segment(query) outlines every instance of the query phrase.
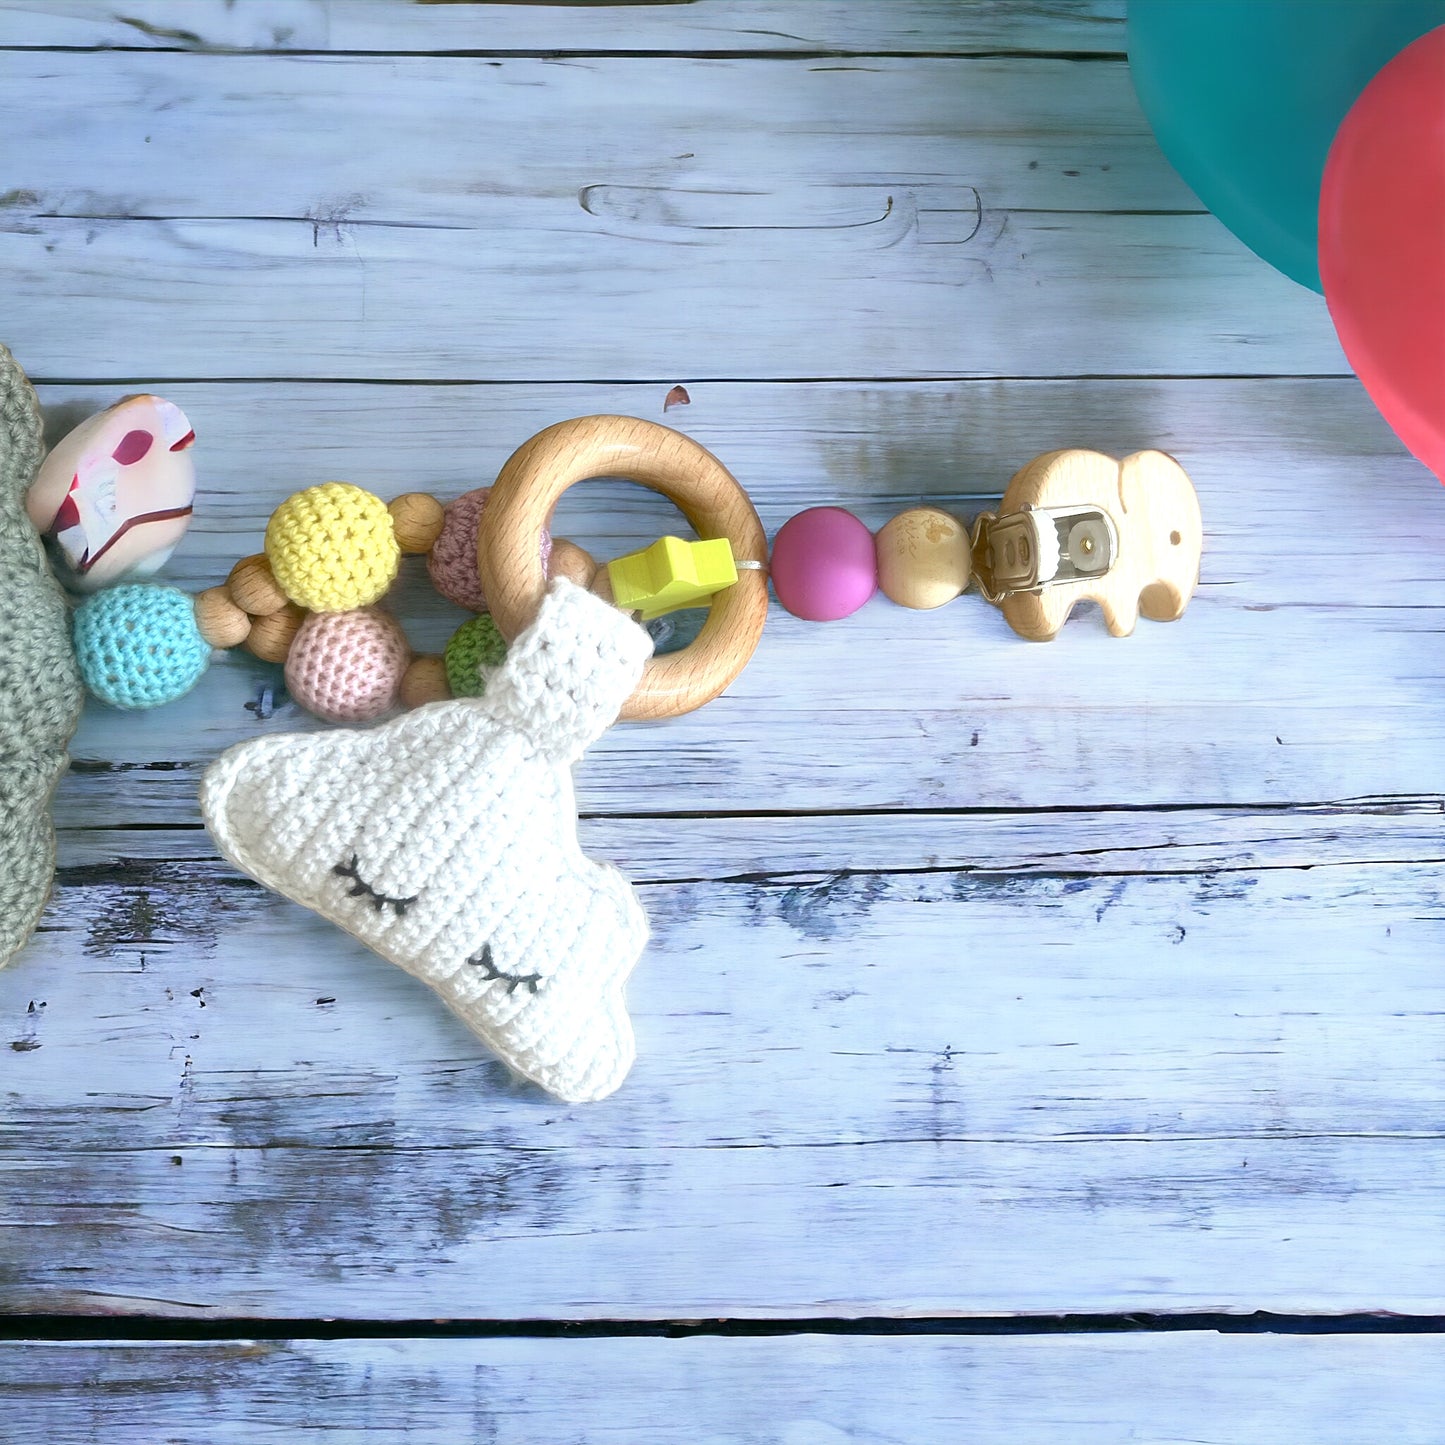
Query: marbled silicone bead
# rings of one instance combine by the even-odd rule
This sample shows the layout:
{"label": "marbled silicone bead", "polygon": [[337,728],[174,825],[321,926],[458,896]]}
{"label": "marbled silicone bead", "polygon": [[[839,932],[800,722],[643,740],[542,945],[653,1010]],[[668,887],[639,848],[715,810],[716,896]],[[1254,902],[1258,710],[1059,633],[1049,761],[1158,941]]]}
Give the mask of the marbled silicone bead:
{"label": "marbled silicone bead", "polygon": [[402,678],[412,657],[403,630],[386,612],[370,607],[343,613],[312,613],[302,624],[290,646],[285,665],[286,687],[292,698],[306,710],[327,721],[345,723],[365,721],[380,716],[396,704]]}
{"label": "marbled silicone bead", "polygon": [[774,538],[771,561],[771,579],[779,602],[790,612],[805,620],[828,621],[846,618],[868,601],[877,588],[877,563],[874,539],[866,525],[851,513],[838,507],[819,507],[803,511],[786,522]]}
{"label": "marbled silicone bead", "polygon": [[47,455],[27,493],[26,507],[36,529],[53,540],[68,587],[89,594],[123,579],[149,577],[169,558],[190,522],[196,483],[190,448],[195,438],[186,416],[171,402],[149,394],[128,397],[76,427]]}

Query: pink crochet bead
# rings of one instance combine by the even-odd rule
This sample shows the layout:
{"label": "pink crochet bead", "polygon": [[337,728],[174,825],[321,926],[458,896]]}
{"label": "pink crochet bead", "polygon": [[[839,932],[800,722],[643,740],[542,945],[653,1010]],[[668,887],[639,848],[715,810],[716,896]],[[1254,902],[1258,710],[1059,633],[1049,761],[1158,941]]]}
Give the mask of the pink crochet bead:
{"label": "pink crochet bead", "polygon": [[[469,491],[445,506],[442,530],[427,557],[428,570],[433,584],[439,593],[457,605],[478,613],[487,611],[486,601],[479,581],[477,558],[477,537],[478,527],[490,487]],[[544,529],[541,541],[541,558],[544,572],[550,557],[551,545],[550,534]]]}
{"label": "pink crochet bead", "polygon": [[778,600],[788,611],[805,620],[827,621],[845,618],[867,602],[877,588],[877,564],[874,538],[865,524],[848,511],[835,507],[818,507],[803,511],[787,521],[774,538],[770,568],[771,578]]}
{"label": "pink crochet bead", "polygon": [[324,720],[341,723],[367,721],[394,707],[411,654],[402,628],[382,610],[370,607],[341,613],[313,613],[307,617],[295,635],[283,670],[288,692],[303,708]]}

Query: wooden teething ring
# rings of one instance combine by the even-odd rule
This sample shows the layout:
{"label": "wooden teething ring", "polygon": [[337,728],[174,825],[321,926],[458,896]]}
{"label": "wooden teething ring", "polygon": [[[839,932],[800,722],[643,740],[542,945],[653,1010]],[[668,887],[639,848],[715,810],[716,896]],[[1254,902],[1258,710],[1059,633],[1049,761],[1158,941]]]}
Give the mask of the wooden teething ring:
{"label": "wooden teething ring", "polygon": [[[728,538],[736,560],[766,562],[765,531],[745,491],[716,457],[690,438],[654,422],[613,415],[595,415],[554,424],[524,443],[506,462],[487,500],[478,536],[478,574],[495,624],[510,641],[535,618],[548,582],[539,555],[539,537],[562,493],[581,480],[597,477],[625,478],[660,492],[676,504],[701,539]],[[620,712],[625,720],[656,720],[688,713],[719,695],[739,675],[760,641],[768,606],[766,572],[759,569],[740,570],[736,584],[713,596],[706,622],[696,639],[681,651],[650,659],[640,683]]]}

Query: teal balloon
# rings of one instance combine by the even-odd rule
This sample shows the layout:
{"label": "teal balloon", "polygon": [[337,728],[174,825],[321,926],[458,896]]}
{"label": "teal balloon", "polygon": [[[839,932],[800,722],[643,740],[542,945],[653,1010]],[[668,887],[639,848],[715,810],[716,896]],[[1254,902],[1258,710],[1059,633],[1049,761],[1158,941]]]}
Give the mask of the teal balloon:
{"label": "teal balloon", "polygon": [[1445,0],[1129,0],[1127,29],[1129,61],[1136,92],[1163,151],[1203,202],[1241,241],[1292,279],[1321,292],[1317,258],[1317,217],[1322,173],[1329,147],[1345,114],[1378,70],[1414,40],[1445,21]]}

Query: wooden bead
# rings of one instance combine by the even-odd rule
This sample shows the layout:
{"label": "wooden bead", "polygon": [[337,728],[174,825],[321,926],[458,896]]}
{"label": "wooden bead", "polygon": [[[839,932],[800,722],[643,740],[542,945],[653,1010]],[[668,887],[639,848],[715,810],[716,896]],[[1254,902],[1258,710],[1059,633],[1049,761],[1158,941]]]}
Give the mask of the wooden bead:
{"label": "wooden bead", "polygon": [[203,639],[213,647],[226,649],[239,645],[245,641],[251,629],[251,618],[233,602],[226,587],[213,587],[198,594],[194,600],[197,627]]}
{"label": "wooden bead", "polygon": [[433,702],[449,700],[452,696],[447,677],[444,657],[432,655],[420,655],[415,657],[403,676],[399,694],[402,705],[407,708],[414,708]]}
{"label": "wooden bead", "polygon": [[884,594],[898,605],[919,610],[934,609],[955,599],[967,588],[971,575],[971,547],[968,532],[961,522],[940,509],[926,507],[908,510],[894,517],[877,534],[876,545],[879,585]]}
{"label": "wooden bead", "polygon": [[277,611],[253,618],[249,634],[244,644],[248,651],[262,660],[275,663],[284,663],[292,641],[307,615],[305,611],[294,603],[287,602]]}
{"label": "wooden bead", "polygon": [[262,553],[243,558],[232,568],[227,580],[231,600],[243,611],[254,616],[264,616],[279,612],[289,601],[275,580],[268,558]]}
{"label": "wooden bead", "polygon": [[547,570],[549,578],[564,577],[583,589],[590,589],[597,574],[598,565],[591,555],[578,545],[566,539],[554,538]]}
{"label": "wooden bead", "polygon": [[422,554],[429,551],[442,530],[445,512],[443,505],[435,498],[426,493],[415,492],[403,494],[394,499],[388,507],[392,520],[397,542],[403,552],[410,554]]}

